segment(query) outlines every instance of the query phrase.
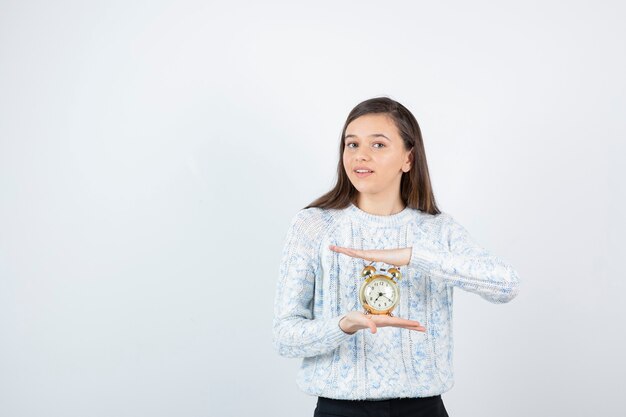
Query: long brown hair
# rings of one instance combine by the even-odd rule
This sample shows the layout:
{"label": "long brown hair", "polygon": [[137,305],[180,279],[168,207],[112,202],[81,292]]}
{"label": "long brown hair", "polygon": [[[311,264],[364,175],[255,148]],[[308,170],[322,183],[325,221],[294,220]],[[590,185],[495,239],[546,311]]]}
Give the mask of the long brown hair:
{"label": "long brown hair", "polygon": [[377,97],[363,101],[353,108],[346,120],[341,134],[337,172],[337,181],[333,189],[315,200],[304,208],[314,207],[343,209],[355,202],[358,192],[349,179],[345,171],[343,160],[343,156],[345,145],[345,134],[347,126],[354,120],[361,116],[374,113],[385,113],[393,120],[403,140],[405,150],[413,149],[413,166],[409,171],[402,174],[400,189],[401,198],[406,206],[432,214],[441,214],[436,204],[431,184],[421,132],[418,122],[411,112],[400,103],[387,97]]}

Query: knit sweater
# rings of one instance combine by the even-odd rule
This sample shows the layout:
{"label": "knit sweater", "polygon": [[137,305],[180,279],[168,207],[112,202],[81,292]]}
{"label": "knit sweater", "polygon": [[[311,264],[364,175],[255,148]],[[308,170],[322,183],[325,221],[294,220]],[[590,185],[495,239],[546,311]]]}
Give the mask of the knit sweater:
{"label": "knit sweater", "polygon": [[[450,390],[454,384],[452,319],[453,291],[457,288],[476,294],[492,303],[507,303],[518,295],[520,279],[514,268],[506,261],[493,255],[475,242],[466,229],[447,213],[433,215],[408,207],[393,215],[372,215],[352,204],[344,209],[309,208],[298,211],[290,223],[283,250],[275,296],[273,326],[273,345],[279,355],[290,358],[303,358],[296,380],[298,387],[306,394],[338,399],[361,399],[378,400],[394,398],[435,396]],[[353,310],[364,311],[357,294],[363,279],[360,271],[370,262],[329,250],[329,245],[360,249],[384,249],[412,247],[409,265],[399,266],[402,277],[399,281],[400,300],[393,312],[394,316],[417,321],[426,328],[426,332],[393,327],[379,327],[374,335],[366,328],[350,335],[337,325],[346,313]],[[378,262],[373,266],[385,268],[385,264]]]}

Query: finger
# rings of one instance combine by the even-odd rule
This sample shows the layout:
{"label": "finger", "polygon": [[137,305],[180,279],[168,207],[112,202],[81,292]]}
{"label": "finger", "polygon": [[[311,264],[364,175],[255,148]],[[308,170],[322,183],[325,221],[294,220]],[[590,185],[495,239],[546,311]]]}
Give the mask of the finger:
{"label": "finger", "polygon": [[408,319],[404,319],[397,317],[390,317],[390,319],[398,324],[410,326],[421,326],[421,323],[417,321]]}
{"label": "finger", "polygon": [[373,321],[372,316],[371,314],[367,313],[366,312],[363,316],[366,318],[365,325],[367,325],[370,330],[371,333],[373,334],[377,332],[377,326],[375,322]]}
{"label": "finger", "polygon": [[377,327],[371,320],[369,323],[369,328],[371,333],[374,334],[377,332]]}
{"label": "finger", "polygon": [[398,319],[398,322],[401,324],[412,326],[421,326],[421,323],[418,321],[414,320],[402,319]]}
{"label": "finger", "polygon": [[375,316],[378,318],[376,320],[380,322],[381,323],[397,325],[421,325],[418,321],[400,318],[401,317],[391,316],[390,316],[383,314]]}
{"label": "finger", "polygon": [[412,330],[424,332],[426,331],[426,329],[425,327],[420,325],[420,326],[411,325],[409,326],[397,326],[400,327],[405,328],[409,330]]}
{"label": "finger", "polygon": [[415,330],[424,332],[427,329],[423,326],[398,326],[404,328],[411,330]]}
{"label": "finger", "polygon": [[337,246],[335,245],[329,245],[329,248],[334,251],[339,252],[346,254],[354,254],[354,250],[350,248]]}
{"label": "finger", "polygon": [[415,330],[425,331],[425,327],[423,326],[417,321],[407,319],[403,319],[398,317],[391,317],[384,315],[379,315],[375,321],[378,325],[385,326],[389,326],[405,328]]}
{"label": "finger", "polygon": [[361,250],[342,247],[333,245],[329,245],[329,248],[332,250],[352,257],[359,258],[370,261],[375,261],[374,256],[370,253],[374,250]]}
{"label": "finger", "polygon": [[426,331],[426,328],[417,321],[399,318],[400,317],[392,317],[385,315],[366,315],[366,317],[369,317],[377,326],[381,327],[390,326],[395,327],[424,332]]}
{"label": "finger", "polygon": [[359,258],[366,260],[370,260],[370,256],[366,253],[363,251],[346,248],[342,250],[342,253],[352,257]]}

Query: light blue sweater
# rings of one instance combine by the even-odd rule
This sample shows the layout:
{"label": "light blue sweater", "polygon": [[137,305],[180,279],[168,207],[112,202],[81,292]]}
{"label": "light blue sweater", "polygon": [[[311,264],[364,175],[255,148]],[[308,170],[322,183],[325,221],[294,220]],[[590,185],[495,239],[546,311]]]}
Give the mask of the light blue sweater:
{"label": "light blue sweater", "polygon": [[[448,213],[433,215],[407,207],[399,213],[386,216],[369,214],[353,204],[344,209],[303,208],[292,219],[285,241],[276,290],[273,326],[273,344],[280,356],[303,358],[296,380],[300,389],[310,395],[339,399],[380,399],[434,396],[448,391],[454,385],[452,317],[453,289],[459,288],[476,294],[493,303],[508,303],[518,294],[520,280],[515,270],[508,262],[491,254],[475,242],[464,228]],[[337,324],[348,311],[363,310],[357,293],[362,282],[361,271],[369,262],[332,251],[329,245],[363,249],[413,248],[409,265],[401,266],[400,302],[393,312],[394,316],[418,321],[427,328],[426,333],[393,327],[380,327],[374,335],[366,328],[351,334],[345,333]],[[376,267],[384,267],[383,263],[374,263]]]}

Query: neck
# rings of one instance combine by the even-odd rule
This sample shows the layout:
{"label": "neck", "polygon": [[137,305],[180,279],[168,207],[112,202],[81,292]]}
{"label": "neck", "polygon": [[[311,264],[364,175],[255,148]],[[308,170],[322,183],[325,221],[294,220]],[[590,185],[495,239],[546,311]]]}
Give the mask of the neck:
{"label": "neck", "polygon": [[380,198],[382,197],[359,194],[356,200],[355,205],[362,210],[373,215],[381,215],[383,216],[396,214],[402,211],[406,206],[398,194],[395,199]]}

